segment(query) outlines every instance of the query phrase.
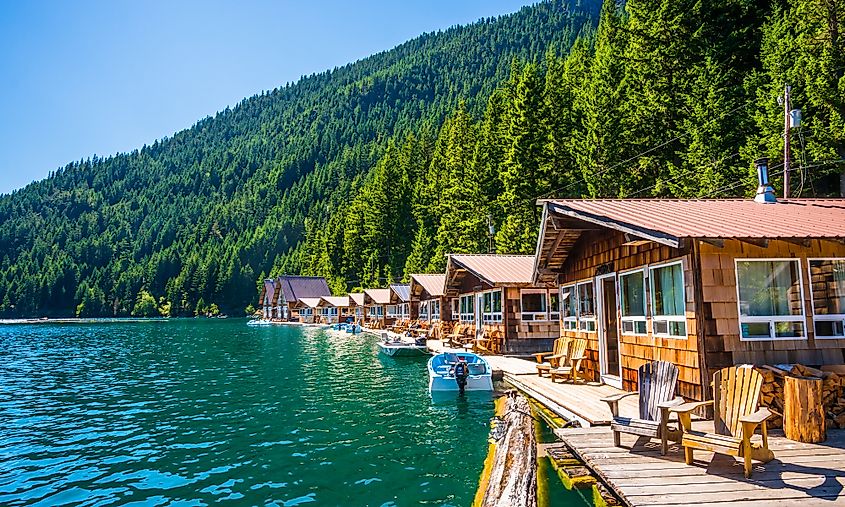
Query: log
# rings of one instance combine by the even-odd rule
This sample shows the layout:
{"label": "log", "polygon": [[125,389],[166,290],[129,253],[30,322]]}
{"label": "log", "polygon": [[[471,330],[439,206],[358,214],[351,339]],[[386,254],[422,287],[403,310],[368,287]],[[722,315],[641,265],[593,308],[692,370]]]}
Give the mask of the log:
{"label": "log", "polygon": [[825,414],[822,402],[822,379],[810,377],[800,377],[786,376],[784,387],[784,408],[783,427],[786,437],[795,441],[811,443],[823,442],[826,438],[825,431]]}
{"label": "log", "polygon": [[480,507],[537,507],[537,448],[533,417],[527,398],[513,391],[500,407],[497,427],[504,427],[504,433],[495,429],[491,432],[494,440],[481,482],[473,505]]}

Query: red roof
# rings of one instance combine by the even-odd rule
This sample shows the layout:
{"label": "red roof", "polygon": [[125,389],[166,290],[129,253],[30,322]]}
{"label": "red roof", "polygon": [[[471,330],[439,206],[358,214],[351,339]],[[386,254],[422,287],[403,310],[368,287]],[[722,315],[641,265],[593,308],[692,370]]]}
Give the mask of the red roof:
{"label": "red roof", "polygon": [[564,215],[626,232],[659,242],[677,246],[678,238],[756,238],[760,239],[791,238],[845,238],[845,199],[785,199],[769,204],[759,203],[749,199],[692,200],[669,199],[622,199],[618,200],[547,200],[549,214]]}
{"label": "red roof", "polygon": [[533,283],[534,255],[509,255],[487,254],[450,254],[447,267],[447,278],[452,269],[465,268],[479,278],[493,285],[528,284]]}

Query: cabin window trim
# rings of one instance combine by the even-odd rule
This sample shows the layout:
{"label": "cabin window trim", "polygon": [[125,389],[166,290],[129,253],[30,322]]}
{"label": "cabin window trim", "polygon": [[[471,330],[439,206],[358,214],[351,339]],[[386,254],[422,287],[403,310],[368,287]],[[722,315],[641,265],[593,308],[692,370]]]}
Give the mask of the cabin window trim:
{"label": "cabin window trim", "polygon": [[409,303],[399,303],[401,304],[397,305],[398,309],[398,315],[401,319],[405,320],[409,318],[410,314],[410,310]]}
{"label": "cabin window trim", "polygon": [[[738,333],[741,341],[768,341],[807,340],[807,326],[805,308],[805,300],[803,282],[802,264],[799,258],[755,258],[734,258],[738,317],[739,328]],[[740,262],[793,262],[797,269],[798,288],[800,299],[800,315],[742,316],[742,303],[740,294],[739,267]],[[802,333],[798,336],[777,336],[776,325],[780,323],[800,323]],[[743,332],[743,324],[768,324],[769,336],[756,336],[744,337]]]}
{"label": "cabin window trim", "polygon": [[[577,300],[576,283],[560,286],[561,313],[560,313],[563,330],[576,332],[579,330],[578,319],[578,305]],[[572,315],[567,315],[564,309],[571,310]],[[568,301],[566,305],[563,302]]]}
{"label": "cabin window trim", "polygon": [[[548,321],[559,321],[561,314],[561,301],[560,292],[556,290],[547,289],[547,299]],[[557,299],[556,304],[553,304],[552,301],[553,297]]]}
{"label": "cabin window trim", "polygon": [[[620,331],[622,336],[648,336],[649,332],[649,292],[648,288],[649,280],[648,276],[649,272],[648,266],[643,266],[638,268],[621,272],[618,275],[620,324]],[[625,283],[623,278],[640,273],[643,279],[642,286],[642,305],[643,315],[625,315],[625,306],[624,302],[625,294]],[[641,326],[641,330],[637,330],[638,326]]]}
{"label": "cabin window trim", "polygon": [[475,307],[476,294],[472,293],[462,295],[458,298],[459,302],[459,322],[465,322],[474,323],[476,318]]}
{"label": "cabin window trim", "polygon": [[[845,339],[845,313],[833,314],[817,314],[815,301],[814,284],[812,278],[812,262],[817,261],[832,261],[844,264],[842,265],[845,270],[845,257],[819,257],[815,258],[807,258],[808,278],[810,282],[810,303],[813,320],[813,329],[815,338],[828,340],[831,339]],[[839,328],[844,334],[832,334],[834,335],[820,334],[817,330],[817,324],[820,322],[832,322],[834,326],[838,323]],[[845,311],[844,307],[841,311]]]}
{"label": "cabin window trim", "polygon": [[440,321],[441,315],[441,303],[439,299],[429,300],[430,306],[429,305],[430,312],[430,322],[436,322]]}
{"label": "cabin window trim", "polygon": [[[547,289],[520,289],[520,296],[519,300],[520,306],[520,320],[525,321],[540,321],[544,322],[549,320],[549,313],[548,300],[549,298]],[[540,294],[543,296],[542,303],[543,311],[539,312],[533,311],[525,311],[523,307],[523,296],[527,294]]]}
{"label": "cabin window trim", "polygon": [[388,318],[395,318],[399,316],[399,314],[398,305],[387,305],[387,310],[386,314]]}
{"label": "cabin window trim", "polygon": [[[688,339],[689,328],[686,315],[686,290],[683,259],[679,259],[663,263],[648,265],[648,290],[649,294],[648,301],[650,305],[651,315],[651,327],[652,335],[656,337],[679,339]],[[661,269],[678,265],[680,268],[680,288],[683,297],[681,315],[671,314],[667,315],[663,314],[657,314],[657,306],[655,298],[657,293],[654,286],[656,278],[654,271]],[[683,324],[683,334],[674,333],[672,323]],[[665,323],[666,331],[662,332],[657,331],[657,326]]]}
{"label": "cabin window trim", "polygon": [[429,314],[429,304],[430,300],[421,301],[419,308],[419,319],[421,320],[430,321]]}
{"label": "cabin window trim", "polygon": [[[595,279],[589,279],[582,281],[576,283],[576,297],[578,317],[579,331],[590,333],[597,333],[597,327],[596,301],[595,294]],[[591,287],[589,303],[591,307],[592,312],[585,315],[583,309],[585,300],[581,296],[581,287],[587,285]]]}
{"label": "cabin window trim", "polygon": [[[480,309],[482,317],[482,324],[493,324],[503,322],[503,308],[504,304],[503,299],[503,292],[501,288],[480,292],[482,304]],[[485,304],[485,297],[490,294],[490,312],[486,312],[484,308]],[[495,310],[494,301],[494,294],[499,293],[499,306],[498,311]]]}
{"label": "cabin window trim", "polygon": [[451,320],[458,320],[459,312],[460,297],[455,297],[450,300],[451,316]]}

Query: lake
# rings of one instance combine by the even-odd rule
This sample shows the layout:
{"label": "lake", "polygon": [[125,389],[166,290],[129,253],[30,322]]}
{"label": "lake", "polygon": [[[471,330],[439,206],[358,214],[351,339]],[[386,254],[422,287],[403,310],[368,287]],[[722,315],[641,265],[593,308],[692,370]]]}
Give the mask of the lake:
{"label": "lake", "polygon": [[428,395],[425,358],[385,358],[377,354],[374,335],[343,335],[317,329],[282,326],[251,328],[242,320],[179,319],[170,321],[0,325],[0,505],[203,505],[226,501],[232,505],[401,505],[470,506],[487,450],[486,441],[494,404],[488,394],[432,402]]}

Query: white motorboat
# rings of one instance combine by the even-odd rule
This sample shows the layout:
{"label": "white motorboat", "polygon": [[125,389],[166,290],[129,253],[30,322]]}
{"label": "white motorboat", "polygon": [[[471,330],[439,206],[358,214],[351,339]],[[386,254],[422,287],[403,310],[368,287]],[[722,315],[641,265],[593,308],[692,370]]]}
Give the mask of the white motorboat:
{"label": "white motorboat", "polygon": [[392,338],[386,333],[382,333],[382,339],[378,344],[380,352],[388,356],[393,357],[420,356],[428,353],[424,338],[421,340],[416,340],[412,338],[403,338],[397,335]]}
{"label": "white motorboat", "polygon": [[263,319],[252,319],[247,322],[248,327],[249,326],[268,326],[272,325],[271,321]]}
{"label": "white motorboat", "polygon": [[436,354],[428,361],[429,383],[430,392],[449,391],[460,391],[458,380],[455,374],[455,367],[460,360],[466,361],[468,373],[464,391],[493,391],[492,376],[492,371],[487,361],[479,355],[467,352],[447,353]]}

